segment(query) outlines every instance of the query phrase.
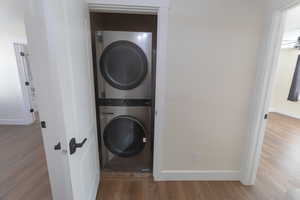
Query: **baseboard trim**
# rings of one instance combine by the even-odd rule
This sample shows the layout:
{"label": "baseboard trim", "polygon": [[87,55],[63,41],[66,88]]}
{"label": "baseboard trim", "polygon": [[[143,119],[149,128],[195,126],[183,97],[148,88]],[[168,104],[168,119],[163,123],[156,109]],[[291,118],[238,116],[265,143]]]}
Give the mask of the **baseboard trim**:
{"label": "baseboard trim", "polygon": [[159,175],[159,177],[155,177],[155,180],[160,181],[239,181],[240,179],[240,171],[238,170],[217,170],[213,171],[201,170],[162,170]]}
{"label": "baseboard trim", "polygon": [[29,125],[33,123],[34,121],[26,119],[0,119],[0,125]]}
{"label": "baseboard trim", "polygon": [[271,108],[269,111],[270,112],[276,113],[287,116],[292,118],[299,119],[300,119],[300,116],[295,115],[290,113],[285,112]]}

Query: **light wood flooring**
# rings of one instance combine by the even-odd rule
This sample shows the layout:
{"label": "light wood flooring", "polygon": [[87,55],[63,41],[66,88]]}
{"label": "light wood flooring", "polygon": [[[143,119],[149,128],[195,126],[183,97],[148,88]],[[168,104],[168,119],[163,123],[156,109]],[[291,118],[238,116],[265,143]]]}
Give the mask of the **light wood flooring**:
{"label": "light wood flooring", "polygon": [[42,139],[41,132],[38,122],[30,126],[0,126],[0,200],[48,200],[52,199],[51,196],[49,180],[44,152],[42,144]]}
{"label": "light wood flooring", "polygon": [[[276,114],[270,114],[263,149],[262,157],[258,173],[257,181],[255,186],[244,186],[237,182],[191,182],[153,182],[152,178],[148,176],[136,177],[125,177],[121,175],[116,175],[112,176],[107,174],[102,177],[101,191],[99,191],[98,200],[208,200],[286,200],[287,189],[300,188],[300,120],[290,118]],[[39,126],[36,124],[28,127],[18,126],[0,126],[0,200],[42,200],[51,199],[51,195],[44,154],[42,147],[41,135]]]}

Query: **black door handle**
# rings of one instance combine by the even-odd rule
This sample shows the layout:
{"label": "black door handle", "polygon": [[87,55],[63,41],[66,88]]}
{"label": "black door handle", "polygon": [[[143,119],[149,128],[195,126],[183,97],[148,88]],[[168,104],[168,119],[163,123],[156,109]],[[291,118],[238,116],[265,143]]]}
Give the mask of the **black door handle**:
{"label": "black door handle", "polygon": [[70,150],[70,154],[74,154],[75,153],[77,148],[81,148],[85,143],[87,140],[87,138],[86,138],[80,143],[76,143],[76,139],[74,138],[73,137],[70,141],[69,146]]}

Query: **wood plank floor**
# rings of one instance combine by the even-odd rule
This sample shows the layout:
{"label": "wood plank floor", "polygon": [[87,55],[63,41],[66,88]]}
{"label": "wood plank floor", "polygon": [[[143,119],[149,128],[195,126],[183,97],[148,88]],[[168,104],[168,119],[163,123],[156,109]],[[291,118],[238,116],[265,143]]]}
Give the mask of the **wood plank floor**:
{"label": "wood plank floor", "polygon": [[47,200],[51,199],[51,196],[49,180],[44,151],[42,144],[42,137],[40,128],[38,122],[30,126],[0,126],[0,200]]}
{"label": "wood plank floor", "polygon": [[287,196],[287,190],[296,188],[300,188],[300,120],[290,118],[277,114],[271,113],[268,122],[260,166],[258,172],[257,181],[255,186],[244,186],[238,182],[223,182],[219,181],[213,182],[191,182],[193,181],[185,182],[180,181],[174,182],[153,182],[152,178],[148,177],[125,177],[104,175],[102,178],[101,190],[99,191],[98,200],[285,200]]}
{"label": "wood plank floor", "polygon": [[[204,200],[286,200],[286,190],[294,188],[300,188],[300,120],[290,118],[276,114],[270,114],[263,149],[262,157],[258,173],[257,182],[255,186],[244,186],[237,182],[155,182],[148,176],[125,178],[121,176],[104,176],[102,180],[101,189],[99,193],[98,200]],[[38,123],[31,126],[0,126],[0,200],[46,200],[51,199],[50,187],[45,158],[43,149],[40,129]]]}

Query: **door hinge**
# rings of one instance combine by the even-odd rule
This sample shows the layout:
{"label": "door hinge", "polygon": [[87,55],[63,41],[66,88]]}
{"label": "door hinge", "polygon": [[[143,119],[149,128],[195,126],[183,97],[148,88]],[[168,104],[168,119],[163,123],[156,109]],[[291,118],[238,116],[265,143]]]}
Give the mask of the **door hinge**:
{"label": "door hinge", "polygon": [[46,122],[45,121],[41,121],[41,126],[42,128],[46,128]]}
{"label": "door hinge", "polygon": [[20,52],[20,56],[25,57],[23,56],[28,56],[29,54],[24,52]]}
{"label": "door hinge", "polygon": [[264,117],[264,119],[268,119],[268,114],[265,114]]}

